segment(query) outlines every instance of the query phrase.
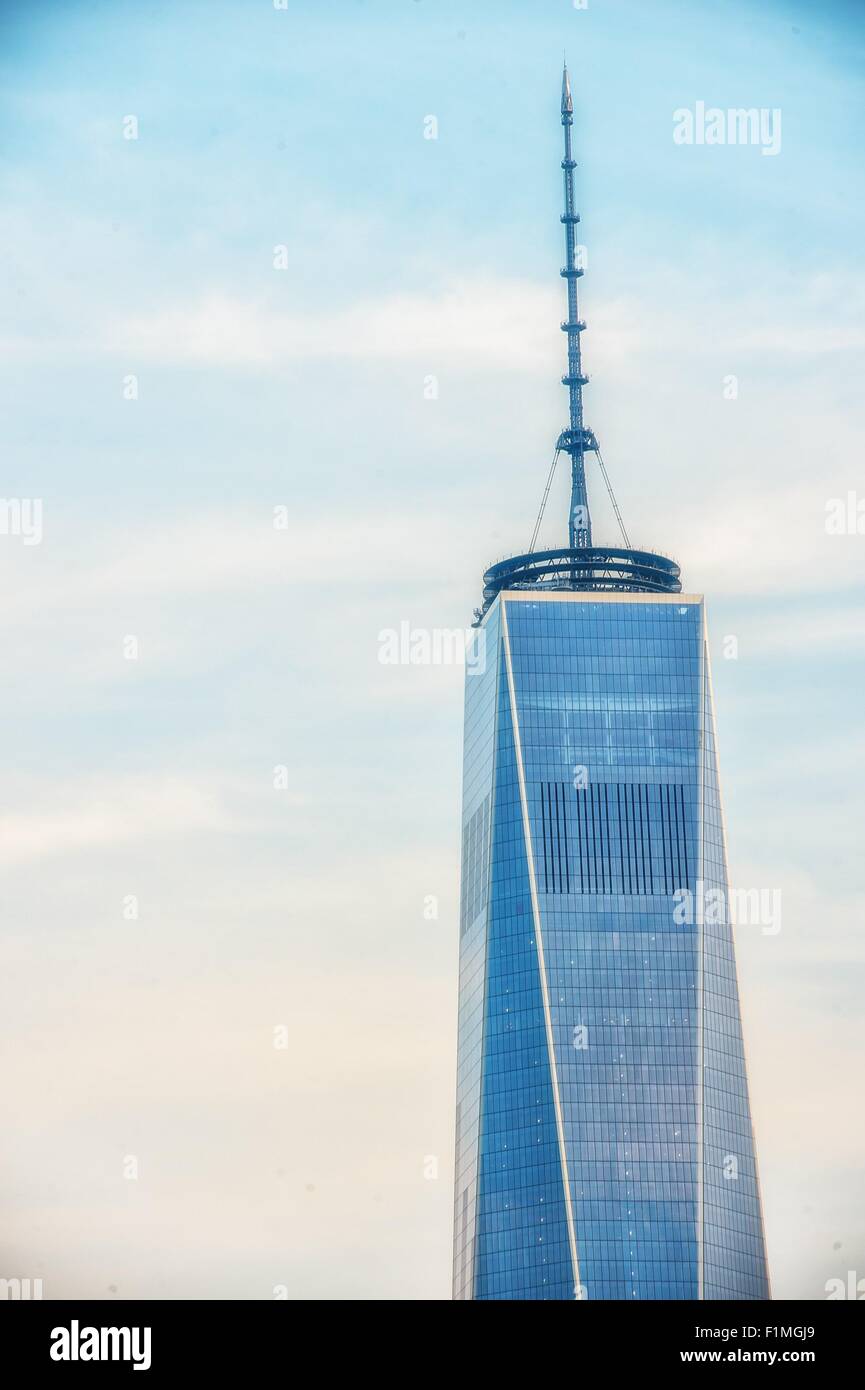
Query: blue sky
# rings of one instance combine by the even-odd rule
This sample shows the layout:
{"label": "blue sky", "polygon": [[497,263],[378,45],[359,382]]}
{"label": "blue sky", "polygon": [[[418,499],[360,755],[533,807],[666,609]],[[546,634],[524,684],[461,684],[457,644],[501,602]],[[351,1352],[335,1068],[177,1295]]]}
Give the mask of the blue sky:
{"label": "blue sky", "polygon": [[[740,971],[775,1296],[822,1297],[825,1280],[865,1266],[861,1176],[861,921],[863,536],[826,534],[826,501],[862,487],[863,23],[857,5],[570,3],[231,3],[173,4],[5,5],[0,26],[3,497],[43,499],[43,543],[0,535],[7,742],[0,822],[6,896],[3,998],[13,1136],[4,1167],[6,1275],[43,1275],[48,1295],[269,1297],[277,1284],[294,1295],[448,1297],[455,1030],[461,672],[378,663],[381,629],[465,625],[487,562],[526,547],[566,404],[563,371],[558,91],[563,50],[574,78],[587,370],[586,415],[600,440],[632,540],[677,556],[689,591],[707,593],[733,882],[783,890],[784,926],[778,937],[742,934]],[[696,104],[781,109],[782,150],[675,145],[672,112]],[[541,539],[564,536],[565,476],[554,486]],[[615,535],[609,508],[590,476],[597,536]],[[139,1179],[123,1178],[125,1156],[139,1157]]]}

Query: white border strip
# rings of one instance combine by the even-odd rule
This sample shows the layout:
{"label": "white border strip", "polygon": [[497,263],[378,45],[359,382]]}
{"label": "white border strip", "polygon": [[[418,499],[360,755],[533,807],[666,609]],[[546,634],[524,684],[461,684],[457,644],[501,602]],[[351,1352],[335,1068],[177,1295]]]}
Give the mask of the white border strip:
{"label": "white border strip", "polygon": [[508,602],[524,602],[528,603],[551,602],[576,602],[621,604],[626,601],[629,605],[634,603],[688,605],[703,603],[703,595],[687,593],[636,593],[593,591],[553,590],[542,592],[538,586],[524,590],[507,590]]}
{"label": "white border strip", "polygon": [[511,714],[515,745],[525,843],[527,855],[533,915],[539,961],[548,1051],[553,1091],[556,1122],[575,1290],[575,1299],[579,1301],[581,1285],[563,1123],[553,1039],[547,979],[528,810],[523,762],[512,665],[506,601],[502,595],[502,621]]}

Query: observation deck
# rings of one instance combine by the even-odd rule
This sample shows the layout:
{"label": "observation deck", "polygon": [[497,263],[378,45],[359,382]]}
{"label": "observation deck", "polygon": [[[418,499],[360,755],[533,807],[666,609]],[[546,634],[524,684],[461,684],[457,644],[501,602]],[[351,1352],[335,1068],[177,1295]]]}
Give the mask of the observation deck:
{"label": "observation deck", "polygon": [[539,594],[557,590],[634,593],[681,593],[680,568],[676,562],[658,553],[617,547],[594,547],[562,548],[514,556],[490,566],[484,574],[483,607],[476,611],[476,625],[481,621],[497,595],[502,591],[535,589]]}

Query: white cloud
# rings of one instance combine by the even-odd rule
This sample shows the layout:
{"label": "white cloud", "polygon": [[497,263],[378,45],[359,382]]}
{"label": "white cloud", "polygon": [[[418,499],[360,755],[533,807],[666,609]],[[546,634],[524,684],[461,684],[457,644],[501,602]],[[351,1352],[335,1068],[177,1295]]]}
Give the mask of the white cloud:
{"label": "white cloud", "polygon": [[217,291],[186,305],[131,317],[115,327],[108,346],[130,357],[161,361],[278,367],[288,361],[346,357],[367,360],[448,360],[525,367],[548,355],[544,319],[538,304],[550,298],[548,292],[531,285],[511,284],[496,292],[493,286],[468,285],[426,294],[399,294],[350,306],[342,312],[279,312],[265,302],[254,303]]}
{"label": "white cloud", "polygon": [[720,490],[692,510],[676,515],[677,557],[689,587],[717,594],[764,593],[782,595],[821,592],[858,585],[863,537],[828,535],[825,528],[827,499],[832,484],[825,475],[806,481],[769,484],[764,475],[759,482]]}
{"label": "white cloud", "polygon": [[[192,833],[247,828],[264,829],[260,814],[256,823],[238,809],[237,798],[245,790],[224,780],[194,780],[170,775],[96,776],[63,783],[39,784],[30,779],[23,787],[7,782],[3,796],[8,808],[0,812],[0,864],[7,868],[54,856],[74,854],[93,848],[108,849],[119,845],[169,838]],[[295,793],[280,793],[296,804]]]}
{"label": "white cloud", "polygon": [[[215,287],[182,304],[159,307],[103,325],[96,347],[132,358],[163,362],[278,368],[284,362],[342,358],[369,361],[416,361],[477,369],[556,373],[563,369],[563,341],[557,326],[564,313],[561,289],[555,282],[489,278],[481,271],[469,278],[437,284],[424,291],[403,291],[359,300],[340,310],[277,310],[272,299],[250,298]],[[836,355],[865,347],[865,336],[857,317],[865,295],[860,278],[814,276],[791,301],[787,286],[777,285],[731,299],[725,295],[692,304],[693,284],[670,272],[661,299],[631,292],[598,301],[597,294],[590,296],[590,367],[601,374],[628,362],[646,368],[646,355],[691,359],[724,351],[735,357],[755,353],[766,359]],[[802,331],[802,314],[808,316],[808,331]]]}

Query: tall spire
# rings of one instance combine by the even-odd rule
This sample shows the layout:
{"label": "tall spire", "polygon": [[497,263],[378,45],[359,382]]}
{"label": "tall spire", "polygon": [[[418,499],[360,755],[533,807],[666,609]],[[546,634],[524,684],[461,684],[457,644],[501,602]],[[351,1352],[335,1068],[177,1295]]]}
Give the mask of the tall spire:
{"label": "tall spire", "polygon": [[[597,439],[583,421],[582,387],[588,382],[581,365],[581,335],[587,326],[578,313],[577,282],[584,272],[577,264],[575,230],[580,218],[575,209],[572,147],[573,101],[566,63],[562,76],[561,118],[564,135],[564,211],[560,219],[565,229],[566,266],[560,271],[567,284],[568,316],[560,328],[567,333],[568,371],[562,380],[569,390],[570,425],[560,433],[528,552],[499,561],[484,573],[483,607],[475,610],[475,625],[479,627],[499,594],[509,590],[535,588],[537,593],[549,593],[556,589],[604,593],[681,593],[680,567],[668,558],[653,552],[632,549],[606,472]],[[535,551],[535,545],[560,452],[566,452],[571,457],[571,498],[567,547]],[[593,544],[585,475],[585,456],[594,453],[622,534],[625,547]]]}
{"label": "tall spire", "polygon": [[569,391],[569,428],[562,432],[558,445],[571,456],[571,503],[569,521],[569,545],[573,548],[591,547],[592,541],[585,473],[585,453],[597,450],[597,442],[591,431],[585,428],[583,421],[582,387],[589,381],[582,373],[580,335],[587,325],[578,316],[577,281],[584,272],[576,263],[575,230],[580,218],[575,209],[573,170],[577,167],[572,155],[573,102],[568,71],[565,63],[562,82],[561,117],[564,134],[564,158],[561,166],[564,172],[564,211],[561,217],[565,230],[566,264],[559,273],[567,281],[568,320],[560,325],[567,334],[568,354],[568,370],[562,381]]}

